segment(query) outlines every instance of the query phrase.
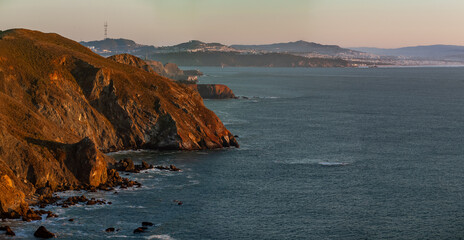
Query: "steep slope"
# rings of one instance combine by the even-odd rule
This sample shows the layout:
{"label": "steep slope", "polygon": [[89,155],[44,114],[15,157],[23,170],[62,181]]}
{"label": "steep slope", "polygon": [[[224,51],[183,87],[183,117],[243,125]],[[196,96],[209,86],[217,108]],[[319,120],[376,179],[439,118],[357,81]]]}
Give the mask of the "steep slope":
{"label": "steep slope", "polygon": [[138,148],[163,149],[196,149],[217,148],[238,145],[233,136],[223,125],[214,113],[205,107],[198,93],[155,74],[101,57],[78,43],[55,34],[49,34],[23,29],[17,29],[0,32],[0,215],[13,215],[24,210],[25,199],[29,197],[39,188],[47,186],[54,188],[61,185],[87,184],[96,186],[106,181],[108,158],[101,152]]}

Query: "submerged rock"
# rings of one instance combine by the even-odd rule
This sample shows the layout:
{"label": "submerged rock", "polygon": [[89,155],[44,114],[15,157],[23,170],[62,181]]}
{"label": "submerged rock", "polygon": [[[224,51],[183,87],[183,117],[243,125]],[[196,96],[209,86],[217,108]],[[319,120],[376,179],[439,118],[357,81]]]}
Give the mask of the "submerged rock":
{"label": "submerged rock", "polygon": [[132,232],[134,233],[141,233],[145,232],[145,229],[143,227],[139,227]]}
{"label": "submerged rock", "polygon": [[154,224],[150,222],[142,222],[142,226],[153,226]]}

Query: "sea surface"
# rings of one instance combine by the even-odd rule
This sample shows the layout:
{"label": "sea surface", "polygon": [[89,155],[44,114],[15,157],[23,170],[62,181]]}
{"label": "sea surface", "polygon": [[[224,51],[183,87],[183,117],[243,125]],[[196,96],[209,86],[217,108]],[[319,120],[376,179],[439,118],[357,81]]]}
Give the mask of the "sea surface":
{"label": "sea surface", "polygon": [[[239,136],[240,148],[207,151],[175,152],[128,151],[110,154],[118,160],[128,156],[138,163],[143,160],[155,165],[173,164],[182,169],[181,173],[151,170],[125,176],[143,183],[143,187],[109,192],[84,193],[89,197],[105,198],[112,205],[76,206],[67,208],[47,207],[59,214],[58,218],[29,223],[9,222],[19,238],[30,238],[37,227],[43,225],[63,239],[349,239],[464,239],[464,68],[387,68],[365,69],[272,68],[224,68],[200,67],[206,75],[199,80],[203,83],[225,83],[241,98],[228,100],[205,100],[205,104],[216,113],[231,132]],[[155,223],[144,233],[136,235],[131,232],[141,225],[142,220]],[[105,233],[110,226],[120,230],[113,233]],[[79,195],[75,192],[66,192],[61,195]],[[174,200],[183,201],[179,206]]]}

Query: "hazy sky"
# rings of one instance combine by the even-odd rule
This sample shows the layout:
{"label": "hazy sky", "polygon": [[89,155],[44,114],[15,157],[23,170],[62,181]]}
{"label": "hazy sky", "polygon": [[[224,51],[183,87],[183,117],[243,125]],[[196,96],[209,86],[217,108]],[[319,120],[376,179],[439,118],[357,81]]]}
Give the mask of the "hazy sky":
{"label": "hazy sky", "polygon": [[414,45],[441,44],[464,45],[464,0],[233,0],[229,1],[221,0],[0,0],[0,29],[27,28],[48,32],[55,32],[78,41],[103,39],[103,22],[108,21],[108,38],[128,38],[140,43],[158,46],[175,44],[194,39],[210,42],[220,42],[226,44],[258,44],[301,40],[312,41],[324,44],[336,44],[345,47],[367,46],[372,47],[398,47]]}

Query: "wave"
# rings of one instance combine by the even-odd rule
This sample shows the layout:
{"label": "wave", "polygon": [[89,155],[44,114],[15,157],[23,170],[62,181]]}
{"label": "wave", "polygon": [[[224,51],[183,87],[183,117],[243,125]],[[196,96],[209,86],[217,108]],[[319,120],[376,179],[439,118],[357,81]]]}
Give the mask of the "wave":
{"label": "wave", "polygon": [[292,164],[309,164],[325,166],[344,166],[352,164],[352,162],[344,161],[329,161],[321,159],[315,159],[306,158],[302,159],[294,159],[287,161],[279,161],[275,163]]}
{"label": "wave", "polygon": [[250,100],[257,99],[279,99],[282,97],[272,96],[237,96],[239,100],[240,99]]}
{"label": "wave", "polygon": [[351,163],[343,162],[320,162],[317,164],[324,166],[343,166],[348,165]]}
{"label": "wave", "polygon": [[166,234],[161,234],[163,235],[152,235],[145,238],[148,239],[156,239],[169,240],[173,240],[175,239],[170,236]]}

